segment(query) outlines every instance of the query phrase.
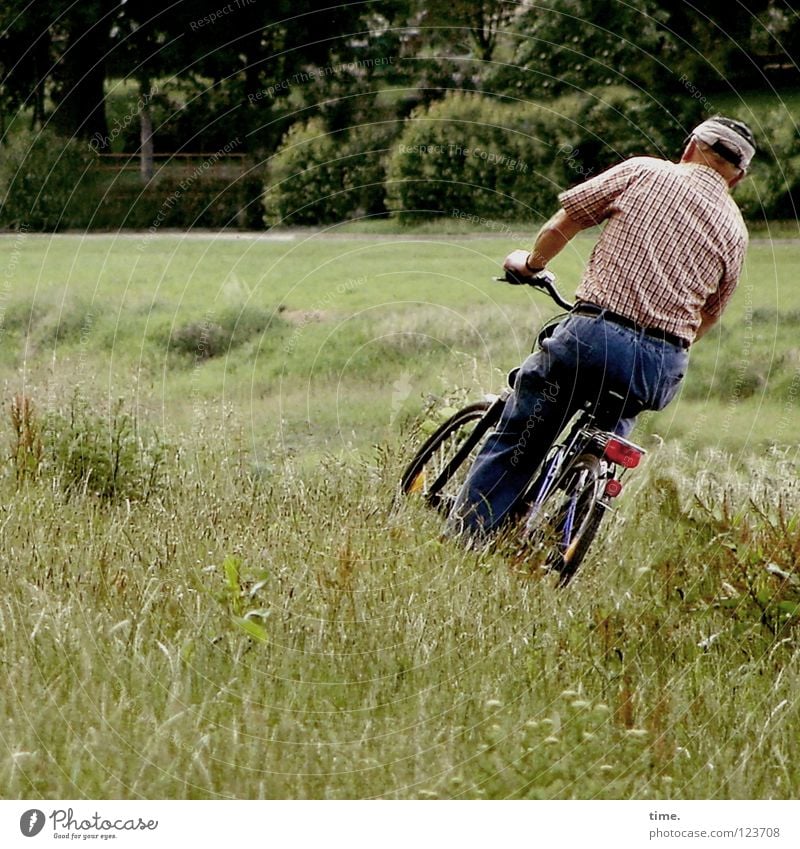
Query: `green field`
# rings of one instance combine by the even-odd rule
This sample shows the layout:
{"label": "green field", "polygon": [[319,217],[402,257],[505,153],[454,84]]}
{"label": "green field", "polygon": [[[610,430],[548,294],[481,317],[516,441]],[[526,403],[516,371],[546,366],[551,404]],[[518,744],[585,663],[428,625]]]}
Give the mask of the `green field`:
{"label": "green field", "polygon": [[[545,297],[492,282],[499,261],[514,243],[501,239],[454,236],[339,236],[327,239],[311,231],[272,240],[231,236],[212,238],[153,238],[146,235],[63,237],[23,235],[1,237],[5,256],[0,347],[7,392],[23,391],[35,400],[62,401],[77,385],[94,398],[126,397],[169,432],[180,432],[212,417],[232,412],[253,425],[248,435],[256,449],[279,447],[286,451],[356,448],[393,437],[397,425],[419,412],[430,395],[446,396],[460,389],[472,394],[499,389],[505,372],[523,359],[542,320],[556,311]],[[794,442],[793,428],[778,425],[800,388],[799,296],[793,283],[800,269],[800,250],[795,242],[756,238],[752,246],[740,289],[720,329],[697,347],[680,403],[643,424],[665,439],[693,437],[694,442],[737,451]],[[585,237],[554,265],[570,295],[592,242]],[[709,422],[700,435],[697,419]]]}
{"label": "green field", "polygon": [[[800,385],[800,243],[755,238],[739,291],[720,328],[697,346],[680,400],[661,414],[645,416],[636,436],[650,451],[575,584],[563,592],[497,553],[478,555],[440,538],[438,521],[415,504],[392,510],[398,472],[425,427],[447,407],[502,387],[505,372],[526,356],[535,328],[554,311],[544,297],[490,281],[514,241],[475,234],[305,232],[273,236],[0,236],[0,376],[4,387],[0,649],[7,682],[0,695],[0,783],[7,798],[361,798],[794,798],[800,777],[797,627],[800,623],[797,426]],[[553,266],[570,294],[593,241],[581,237]]]}

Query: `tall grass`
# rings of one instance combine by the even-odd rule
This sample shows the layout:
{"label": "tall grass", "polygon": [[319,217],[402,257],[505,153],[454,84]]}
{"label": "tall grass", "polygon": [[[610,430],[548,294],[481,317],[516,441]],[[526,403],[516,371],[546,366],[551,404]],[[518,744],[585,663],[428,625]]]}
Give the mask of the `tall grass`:
{"label": "tall grass", "polygon": [[[6,471],[0,543],[6,554],[0,574],[0,642],[7,685],[0,696],[0,725],[7,753],[0,761],[0,784],[8,797],[523,798],[790,798],[798,781],[797,527],[796,469],[785,457],[762,461],[748,478],[729,474],[715,458],[696,459],[670,450],[643,470],[573,587],[559,592],[544,578],[518,573],[498,554],[479,555],[441,537],[438,519],[415,503],[392,508],[401,450],[385,447],[358,464],[330,458],[302,471],[274,456],[273,474],[253,468],[246,445],[230,421],[224,431],[209,431],[168,464],[161,494],[147,502],[108,502],[89,492],[68,495],[44,478],[20,488]],[[759,510],[736,510],[752,497]]]}

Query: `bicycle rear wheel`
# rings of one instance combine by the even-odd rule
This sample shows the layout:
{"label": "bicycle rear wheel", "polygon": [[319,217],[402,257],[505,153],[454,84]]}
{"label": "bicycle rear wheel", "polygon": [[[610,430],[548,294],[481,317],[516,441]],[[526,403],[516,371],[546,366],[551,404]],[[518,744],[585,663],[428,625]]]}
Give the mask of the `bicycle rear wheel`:
{"label": "bicycle rear wheel", "polygon": [[549,496],[527,517],[525,534],[528,547],[536,549],[545,553],[544,568],[559,574],[559,585],[565,586],[575,575],[598,531],[605,509],[601,501],[605,480],[603,465],[600,458],[592,454],[582,454],[573,461],[553,488]]}
{"label": "bicycle rear wheel", "polygon": [[499,419],[504,405],[503,399],[473,403],[459,411],[446,421],[428,438],[408,465],[401,479],[402,494],[422,497],[432,506],[446,513],[450,510],[461,488],[482,440]]}

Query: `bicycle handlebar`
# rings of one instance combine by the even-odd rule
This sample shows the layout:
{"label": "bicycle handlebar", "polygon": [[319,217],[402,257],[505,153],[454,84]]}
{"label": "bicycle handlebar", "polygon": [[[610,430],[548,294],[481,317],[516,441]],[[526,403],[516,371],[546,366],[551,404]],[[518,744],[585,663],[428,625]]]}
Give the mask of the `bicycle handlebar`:
{"label": "bicycle handlebar", "polygon": [[563,309],[570,310],[575,306],[562,296],[555,286],[556,277],[553,273],[546,270],[546,269],[530,277],[519,275],[508,269],[504,269],[505,276],[493,278],[497,281],[509,283],[515,285],[526,285],[536,288],[545,290],[552,300]]}

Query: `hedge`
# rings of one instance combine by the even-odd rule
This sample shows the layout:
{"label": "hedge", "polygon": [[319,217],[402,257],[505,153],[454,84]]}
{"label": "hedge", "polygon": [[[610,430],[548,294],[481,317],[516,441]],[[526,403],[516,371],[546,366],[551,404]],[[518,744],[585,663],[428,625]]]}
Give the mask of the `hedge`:
{"label": "hedge", "polygon": [[[167,172],[144,188],[136,176],[103,173],[97,167],[97,158],[87,143],[61,138],[50,131],[17,131],[0,152],[0,227],[42,231],[65,229],[239,228],[330,223],[355,217],[394,214],[402,221],[442,214],[501,220],[544,218],[556,208],[558,192],[632,155],[646,154],[678,158],[688,128],[645,94],[625,86],[609,86],[538,103],[459,92],[413,112],[406,120],[386,120],[329,133],[321,116],[292,126],[274,155],[236,179],[206,172],[188,181]],[[750,177],[737,187],[735,197],[749,220],[795,219],[800,198],[800,135],[790,112],[782,108],[753,126],[759,147]]]}
{"label": "hedge", "polygon": [[474,216],[517,219],[546,216],[555,208],[558,192],[633,154],[664,153],[671,119],[666,115],[660,123],[652,121],[654,110],[647,98],[625,87],[607,87],[540,103],[490,98],[484,95],[457,93],[411,115],[390,159],[388,171],[388,205],[403,219],[466,208]]}
{"label": "hedge", "polygon": [[279,149],[268,162],[264,196],[265,222],[268,226],[317,224],[340,221],[353,217],[384,214],[386,159],[391,141],[398,133],[401,123],[395,120],[357,126],[329,133],[322,118],[316,117],[304,123],[294,125],[285,136]]}
{"label": "hedge", "polygon": [[253,172],[235,179],[207,174],[193,180],[188,185],[185,177],[166,174],[144,187],[141,183],[117,180],[95,192],[89,216],[82,226],[100,230],[165,228],[178,229],[204,228],[215,229],[231,228],[246,229],[261,229],[263,212],[260,202],[261,173]]}
{"label": "hedge", "polygon": [[93,192],[96,156],[86,142],[63,138],[48,129],[38,132],[27,130],[15,131],[10,142],[0,150],[0,227],[31,231],[53,231],[82,226],[85,216],[85,197]]}
{"label": "hedge", "polygon": [[83,230],[102,230],[166,228],[189,229],[194,227],[256,229],[263,228],[261,198],[263,176],[260,169],[252,169],[237,177],[218,176],[211,170],[189,175],[166,172],[144,186],[136,175],[100,171],[96,154],[86,142],[64,139],[45,129],[38,133],[23,131],[15,133],[11,142],[0,151],[0,227],[45,232],[68,229]]}

